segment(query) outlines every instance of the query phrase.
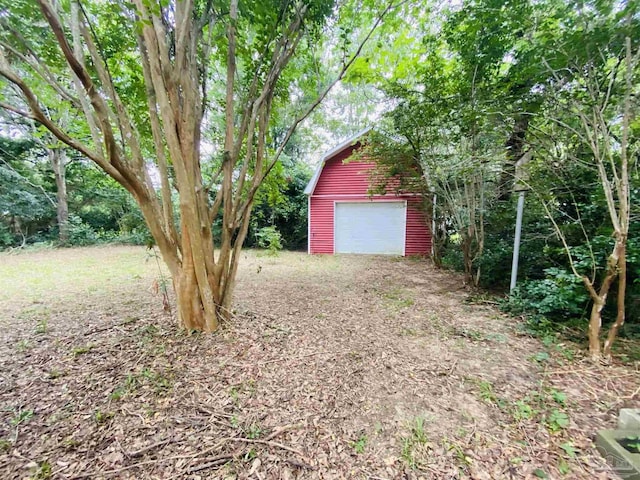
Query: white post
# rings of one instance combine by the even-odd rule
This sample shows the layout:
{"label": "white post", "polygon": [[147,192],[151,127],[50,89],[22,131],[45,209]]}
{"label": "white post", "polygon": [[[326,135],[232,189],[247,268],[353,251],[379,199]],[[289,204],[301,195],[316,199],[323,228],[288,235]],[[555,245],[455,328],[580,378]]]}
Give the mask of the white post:
{"label": "white post", "polygon": [[436,218],[435,220],[436,212],[436,202],[437,198],[436,194],[433,195],[432,210],[432,215],[431,236],[431,254],[433,258],[433,256],[435,252],[434,243],[434,238],[436,226]]}
{"label": "white post", "polygon": [[519,194],[517,206],[517,213],[513,254],[510,287],[510,293],[512,293],[516,286],[518,267],[519,253],[521,237],[522,223],[524,205],[525,195],[525,191],[520,191]]}
{"label": "white post", "polygon": [[308,195],[308,247],[308,253],[310,256],[311,252],[311,195]]}

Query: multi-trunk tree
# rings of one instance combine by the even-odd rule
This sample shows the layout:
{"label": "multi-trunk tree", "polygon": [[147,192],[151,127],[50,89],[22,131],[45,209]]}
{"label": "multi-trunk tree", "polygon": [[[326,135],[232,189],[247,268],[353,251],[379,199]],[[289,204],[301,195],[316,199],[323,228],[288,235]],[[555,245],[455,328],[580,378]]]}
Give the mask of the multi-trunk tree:
{"label": "multi-trunk tree", "polygon": [[[548,132],[552,135],[547,140],[554,152],[550,158],[594,171],[598,182],[594,187],[602,194],[604,201],[600,206],[593,205],[589,207],[602,208],[606,223],[599,228],[608,230],[613,243],[603,262],[594,254],[591,238],[582,220],[579,207],[574,200],[575,220],[583,233],[583,243],[589,253],[589,261],[577,261],[574,245],[570,245],[562,228],[555,219],[557,207],[548,201],[543,204],[566,253],[571,271],[584,285],[591,299],[589,322],[589,351],[592,359],[610,358],[614,341],[625,321],[627,280],[627,246],[632,212],[631,191],[634,176],[637,169],[638,144],[632,128],[637,122],[637,81],[640,63],[640,46],[633,43],[625,28],[621,28],[622,38],[612,38],[600,44],[592,45],[593,59],[569,65],[573,80],[561,91],[557,92],[547,113],[550,124]],[[617,285],[616,316],[603,343],[600,338],[603,321],[603,311],[607,305],[610,292]],[[587,264],[592,272],[585,272]]]}
{"label": "multi-trunk tree", "polygon": [[[248,2],[206,0],[105,2],[37,0],[39,11],[34,11],[32,1],[16,0],[3,6],[0,41],[0,73],[4,88],[20,94],[24,104],[10,103],[5,95],[0,106],[16,115],[34,119],[64,143],[94,162],[134,196],[173,279],[179,320],[187,329],[211,332],[229,315],[241,248],[247,232],[255,193],[276,163],[297,125],[316,107],[355,60],[362,46],[359,42],[343,55],[330,80],[317,85],[312,81],[321,61],[328,63],[330,58],[316,49],[329,18],[339,25],[340,8],[330,0]],[[362,37],[364,42],[394,5],[379,8],[365,3],[360,18],[369,22]],[[75,123],[63,128],[53,108],[62,103],[75,113]],[[276,140],[269,136],[274,121],[288,126]],[[219,238],[214,238],[212,224],[218,218],[221,223]]]}

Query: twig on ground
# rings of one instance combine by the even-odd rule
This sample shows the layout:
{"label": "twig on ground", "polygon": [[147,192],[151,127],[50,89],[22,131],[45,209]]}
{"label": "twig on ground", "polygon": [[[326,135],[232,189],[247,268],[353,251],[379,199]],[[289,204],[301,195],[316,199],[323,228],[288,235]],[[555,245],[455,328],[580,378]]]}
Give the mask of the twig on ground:
{"label": "twig on ground", "polygon": [[163,446],[170,443],[174,441],[173,439],[166,439],[155,443],[148,446],[132,452],[125,452],[125,455],[131,458],[136,458],[142,456],[152,450],[158,447]]}
{"label": "twig on ground", "polygon": [[[229,439],[225,439],[212,447],[200,452],[196,452],[192,454],[175,456],[162,458],[139,462],[112,470],[101,471],[99,475],[110,475],[120,473],[127,470],[153,464],[164,463],[168,461],[184,459],[191,459],[211,452],[221,447]],[[82,474],[71,477],[71,480],[79,480],[85,478],[93,478],[97,476],[96,472],[92,472],[90,473]]]}
{"label": "twig on ground", "polygon": [[280,443],[266,440],[255,439],[251,439],[242,437],[229,437],[224,440],[230,441],[250,443],[256,444],[260,444],[277,448],[291,452],[303,457],[305,455],[300,451],[296,449]]}
{"label": "twig on ground", "polygon": [[234,456],[230,454],[225,454],[215,457],[209,457],[202,460],[207,460],[207,462],[194,467],[190,467],[187,471],[188,474],[190,474],[211,468],[213,467],[220,466],[226,463],[230,460],[234,458]]}
{"label": "twig on ground", "polygon": [[289,424],[291,425],[286,425],[273,431],[273,432],[263,439],[266,441],[269,441],[285,432],[286,431],[294,429],[301,428],[302,424]]}
{"label": "twig on ground", "polygon": [[284,458],[283,461],[291,465],[302,469],[310,470],[314,471],[317,468],[311,465],[292,458]]}
{"label": "twig on ground", "polygon": [[639,394],[640,394],[640,387],[637,388],[639,389],[636,389],[634,393],[633,393],[629,396],[622,397],[622,399],[626,400],[630,400],[632,399]]}

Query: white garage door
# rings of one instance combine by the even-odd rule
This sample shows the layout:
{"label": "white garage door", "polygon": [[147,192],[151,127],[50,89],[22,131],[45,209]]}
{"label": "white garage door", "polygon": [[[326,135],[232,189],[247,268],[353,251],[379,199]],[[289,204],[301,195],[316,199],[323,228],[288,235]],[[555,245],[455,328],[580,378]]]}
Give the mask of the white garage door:
{"label": "white garage door", "polygon": [[406,222],[406,202],[335,202],[334,232],[334,249],[336,253],[384,254],[403,255],[404,253]]}

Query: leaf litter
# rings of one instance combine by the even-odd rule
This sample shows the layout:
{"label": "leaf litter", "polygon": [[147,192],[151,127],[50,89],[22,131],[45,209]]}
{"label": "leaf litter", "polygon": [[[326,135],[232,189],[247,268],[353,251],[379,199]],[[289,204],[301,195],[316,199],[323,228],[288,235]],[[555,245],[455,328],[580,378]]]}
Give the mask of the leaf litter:
{"label": "leaf litter", "polygon": [[[593,438],[597,429],[613,427],[619,407],[638,407],[638,365],[593,366],[569,347],[546,346],[522,332],[521,321],[501,315],[490,302],[473,303],[473,292],[463,287],[459,276],[434,269],[427,261],[373,257],[314,257],[286,252],[275,258],[248,251],[242,260],[233,319],[214,335],[189,335],[179,330],[152,287],[156,273],[144,266],[142,274],[91,292],[44,292],[35,304],[15,298],[3,304],[0,386],[0,478],[263,479],[389,479],[610,478],[613,474],[594,449]],[[116,260],[120,248],[130,256],[132,248],[110,247]],[[86,249],[84,255],[98,255],[102,251]],[[58,255],[77,255],[70,249]],[[46,309],[46,329],[41,319]]]}

